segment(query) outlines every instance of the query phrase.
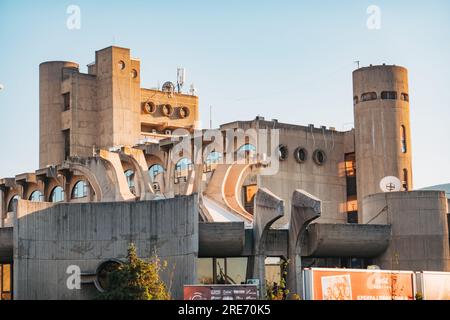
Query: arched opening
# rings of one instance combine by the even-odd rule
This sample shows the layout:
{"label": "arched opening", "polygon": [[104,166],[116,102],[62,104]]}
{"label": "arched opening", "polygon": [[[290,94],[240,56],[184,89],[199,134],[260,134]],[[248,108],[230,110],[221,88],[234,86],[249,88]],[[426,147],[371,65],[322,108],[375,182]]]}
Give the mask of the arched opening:
{"label": "arched opening", "polygon": [[131,192],[135,195],[136,191],[135,186],[135,173],[133,170],[129,169],[124,172],[127,182],[129,188]]}
{"label": "arched opening", "polygon": [[164,168],[161,164],[155,164],[151,166],[150,166],[148,170],[148,172],[151,182],[153,182],[155,181],[157,176],[160,174],[164,173],[165,169]]}
{"label": "arched opening", "polygon": [[401,125],[401,147],[402,153],[406,153],[407,151],[407,142],[406,131],[406,127],[403,125]]}
{"label": "arched opening", "polygon": [[9,202],[8,207],[8,212],[14,212],[17,207],[18,199],[19,201],[20,197],[19,195],[15,195],[14,198],[13,196]]}
{"label": "arched opening", "polygon": [[84,180],[81,180],[77,182],[72,190],[71,197],[73,199],[78,199],[83,198],[88,196],[89,186],[88,182]]}
{"label": "arched opening", "polygon": [[37,190],[36,190],[30,195],[29,200],[33,202],[40,202],[44,201],[44,196],[41,191]]}
{"label": "arched opening", "polygon": [[244,159],[245,159],[245,162],[248,163],[251,161],[255,160],[256,154],[256,147],[252,144],[248,143],[243,145],[237,150],[237,159],[238,161]]}
{"label": "arched opening", "polygon": [[63,202],[65,199],[65,195],[63,187],[57,186],[52,191],[50,195],[50,202],[56,203],[61,202]]}
{"label": "arched opening", "polygon": [[175,184],[182,182],[187,182],[187,178],[189,173],[192,169],[192,162],[190,159],[186,158],[181,158],[177,163],[175,167]]}
{"label": "arched opening", "polygon": [[222,159],[222,155],[221,153],[216,151],[211,151],[207,156],[204,165],[204,172],[211,172],[216,169],[217,165],[221,163]]}

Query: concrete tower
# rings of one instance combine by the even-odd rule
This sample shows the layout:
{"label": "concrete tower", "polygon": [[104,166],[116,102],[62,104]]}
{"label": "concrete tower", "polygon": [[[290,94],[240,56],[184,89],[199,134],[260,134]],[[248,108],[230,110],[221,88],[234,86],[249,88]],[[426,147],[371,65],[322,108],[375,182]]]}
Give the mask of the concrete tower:
{"label": "concrete tower", "polygon": [[69,77],[71,73],[78,72],[79,66],[77,63],[61,61],[48,61],[40,64],[39,71],[39,86],[40,118],[39,122],[40,126],[39,164],[40,168],[53,164],[58,164],[62,163],[65,157],[64,151],[65,149],[65,143],[68,137],[65,137],[65,132],[61,130],[62,126],[61,114],[64,112],[65,104],[69,103],[70,96],[63,94],[62,89],[63,81]]}
{"label": "concrete tower", "polygon": [[401,191],[407,191],[412,189],[412,167],[409,104],[409,98],[407,68],[383,65],[366,67],[358,69],[353,72],[354,115],[355,127],[355,143],[357,175],[357,192],[360,224],[366,221],[362,207],[362,200],[368,195],[381,192],[380,187],[380,181],[387,176],[395,176],[402,182]]}

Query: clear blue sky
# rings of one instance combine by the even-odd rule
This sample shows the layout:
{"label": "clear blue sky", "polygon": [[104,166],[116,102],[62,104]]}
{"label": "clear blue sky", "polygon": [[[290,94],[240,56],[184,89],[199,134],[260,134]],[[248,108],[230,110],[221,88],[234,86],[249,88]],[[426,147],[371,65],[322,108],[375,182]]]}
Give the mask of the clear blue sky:
{"label": "clear blue sky", "polygon": [[[187,68],[187,83],[195,83],[200,99],[203,125],[209,122],[209,105],[213,106],[213,126],[238,119],[248,120],[260,115],[290,123],[334,126],[340,130],[350,128],[353,118],[351,73],[355,66],[353,61],[360,60],[362,65],[385,63],[403,65],[409,69],[414,177],[415,188],[450,182],[450,0],[410,1],[403,0],[377,1],[351,0],[343,1],[160,1],[38,1],[0,0],[0,83],[5,87],[0,93],[0,178],[38,169],[38,66],[40,62],[50,60],[66,60],[78,62],[83,67],[94,60],[94,51],[113,44],[132,48],[132,56],[141,58],[142,82],[143,87],[153,87],[166,80],[175,80],[177,65]],[[70,30],[66,27],[67,7],[73,3],[81,8],[81,30]],[[366,11],[371,4],[381,8],[381,30],[369,30],[365,24],[369,16]]]}

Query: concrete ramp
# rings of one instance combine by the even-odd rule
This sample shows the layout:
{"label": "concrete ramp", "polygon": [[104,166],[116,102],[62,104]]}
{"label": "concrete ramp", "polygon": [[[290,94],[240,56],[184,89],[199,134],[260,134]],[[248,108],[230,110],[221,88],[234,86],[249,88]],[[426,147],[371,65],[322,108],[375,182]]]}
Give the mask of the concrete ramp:
{"label": "concrete ramp", "polygon": [[246,220],[242,217],[236,214],[232,211],[226,208],[225,206],[221,205],[214,200],[204,196],[203,199],[203,204],[207,210],[208,210],[209,214],[213,220],[212,222],[246,222]]}

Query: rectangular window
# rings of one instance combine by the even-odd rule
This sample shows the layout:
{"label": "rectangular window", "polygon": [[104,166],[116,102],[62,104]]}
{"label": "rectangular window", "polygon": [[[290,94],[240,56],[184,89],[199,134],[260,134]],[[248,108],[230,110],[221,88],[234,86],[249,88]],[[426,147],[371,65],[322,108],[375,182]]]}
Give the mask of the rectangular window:
{"label": "rectangular window", "polygon": [[230,257],[228,258],[199,258],[197,262],[197,270],[198,282],[201,284],[246,284],[247,257],[238,257],[234,258]]}
{"label": "rectangular window", "polygon": [[356,160],[355,153],[349,153],[345,155],[345,164],[346,182],[347,200],[346,202],[347,220],[348,223],[358,223],[358,206],[357,195]]}
{"label": "rectangular window", "polygon": [[66,129],[68,130],[63,130],[64,142],[64,159],[67,160],[70,156],[70,129]]}
{"label": "rectangular window", "polygon": [[11,283],[12,277],[11,273],[12,269],[10,264],[5,264],[1,265],[0,263],[0,300],[11,300],[12,298],[12,287]]}
{"label": "rectangular window", "polygon": [[64,107],[64,111],[66,111],[70,109],[70,93],[68,92],[69,93],[64,93],[63,95]]}

